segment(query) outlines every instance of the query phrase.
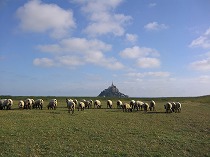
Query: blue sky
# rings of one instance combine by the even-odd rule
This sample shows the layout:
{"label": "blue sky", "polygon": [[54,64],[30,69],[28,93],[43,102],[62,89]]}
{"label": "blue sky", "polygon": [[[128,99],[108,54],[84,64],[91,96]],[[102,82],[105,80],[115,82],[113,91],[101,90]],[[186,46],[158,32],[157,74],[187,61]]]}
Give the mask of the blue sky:
{"label": "blue sky", "polygon": [[111,85],[112,80],[122,93],[134,97],[191,96],[210,95],[210,0],[204,0],[103,0],[8,0],[0,1],[0,70],[1,74],[0,81],[0,95],[71,96],[96,96],[104,89]]}

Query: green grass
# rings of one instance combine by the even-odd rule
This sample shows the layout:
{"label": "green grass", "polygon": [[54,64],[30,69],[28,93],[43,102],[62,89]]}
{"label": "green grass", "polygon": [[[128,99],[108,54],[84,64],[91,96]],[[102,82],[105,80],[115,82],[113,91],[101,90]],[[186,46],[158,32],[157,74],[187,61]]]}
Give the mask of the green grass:
{"label": "green grass", "polygon": [[[58,100],[58,108],[55,110],[49,110],[46,108],[47,102],[53,97],[42,97],[45,102],[43,110],[19,110],[16,105],[20,99],[24,99],[27,97],[13,97],[14,103],[13,109],[9,111],[5,110],[0,110],[1,127],[0,128],[0,156],[9,156],[13,157],[18,156],[83,156],[120,156],[124,157],[137,156],[191,156],[203,156],[201,157],[210,156],[210,97],[205,97],[183,98],[154,98],[157,105],[157,112],[151,112],[145,113],[141,111],[129,113],[116,108],[116,103],[117,99],[112,99],[114,103],[114,109],[106,109],[106,98],[100,99],[102,102],[102,109],[87,109],[84,111],[76,111],[73,115],[68,113],[66,106],[64,97],[56,97]],[[165,114],[163,106],[167,101],[178,101],[182,102],[182,113]],[[149,102],[152,98],[142,98],[141,100]],[[125,102],[129,102],[131,98],[126,99],[121,99]],[[84,98],[78,98],[79,101]],[[97,98],[91,98],[94,100]]]}

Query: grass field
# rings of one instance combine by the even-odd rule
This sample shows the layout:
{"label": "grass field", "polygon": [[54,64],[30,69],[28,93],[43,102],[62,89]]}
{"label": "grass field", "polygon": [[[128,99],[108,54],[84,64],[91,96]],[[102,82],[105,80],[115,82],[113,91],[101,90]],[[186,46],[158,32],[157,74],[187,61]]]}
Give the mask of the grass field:
{"label": "grass field", "polygon": [[[14,104],[11,110],[0,110],[0,118],[1,122],[0,133],[0,156],[6,157],[27,156],[49,156],[53,157],[62,156],[117,156],[131,157],[140,156],[175,156],[188,156],[205,157],[210,156],[210,96],[182,98],[153,98],[156,102],[157,106],[157,112],[150,112],[146,113],[142,111],[134,112],[124,112],[120,109],[116,109],[116,103],[117,99],[112,99],[114,104],[114,109],[106,109],[106,98],[100,99],[102,103],[102,109],[87,109],[84,111],[76,111],[73,115],[68,113],[64,97],[55,97],[58,101],[58,108],[55,110],[48,110],[46,106],[48,102],[52,97],[41,97],[45,102],[43,110],[19,110],[16,105],[20,99],[24,99],[27,97],[12,97]],[[164,113],[163,105],[168,101],[178,101],[182,103],[182,112],[168,114]],[[138,100],[149,102],[151,98],[139,98]],[[132,98],[122,99],[123,102],[129,102]],[[76,98],[81,101],[84,98]],[[35,99],[37,97],[30,97]],[[97,98],[90,98],[94,100]]]}

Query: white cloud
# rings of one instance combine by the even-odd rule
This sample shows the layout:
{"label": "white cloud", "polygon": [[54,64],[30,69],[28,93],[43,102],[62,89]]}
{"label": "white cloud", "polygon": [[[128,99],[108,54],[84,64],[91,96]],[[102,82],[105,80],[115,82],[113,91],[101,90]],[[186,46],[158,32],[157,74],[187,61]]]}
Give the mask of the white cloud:
{"label": "white cloud", "polygon": [[82,54],[86,53],[87,54],[91,52],[100,51],[104,51],[102,52],[109,51],[112,49],[112,46],[101,41],[96,39],[88,40],[85,38],[67,38],[69,39],[65,39],[61,40],[58,44],[42,45],[39,45],[38,47],[41,51],[46,52],[59,53],[63,53],[67,54],[71,53],[78,53]]}
{"label": "white cloud", "polygon": [[151,48],[143,47],[142,47],[135,46],[131,48],[127,48],[120,52],[120,56],[124,58],[130,58],[137,59],[141,57],[152,56],[159,56],[159,54],[157,50]]}
{"label": "white cloud", "polygon": [[161,71],[157,72],[149,72],[139,73],[131,72],[133,73],[129,73],[126,75],[134,78],[138,78],[151,77],[169,77],[170,75],[170,73],[168,72],[164,72]]}
{"label": "white cloud", "polygon": [[137,41],[138,37],[136,34],[131,34],[127,33],[126,36],[126,38],[129,42],[134,43]]}
{"label": "white cloud", "polygon": [[210,71],[210,57],[205,59],[197,61],[196,61],[190,64],[190,66],[193,70],[204,71]]}
{"label": "white cloud", "polygon": [[151,48],[143,47],[134,46],[134,47],[125,49],[119,53],[122,58],[125,58],[132,59],[136,60],[136,65],[141,68],[156,68],[160,66],[160,62],[159,59],[155,58],[159,56],[159,52],[156,50]]}
{"label": "white cloud", "polygon": [[208,28],[205,33],[196,39],[192,41],[190,45],[188,46],[193,47],[200,47],[205,49],[209,49],[210,47],[210,28]]}
{"label": "white cloud", "polygon": [[16,14],[17,14],[18,19],[20,19],[20,28],[24,31],[35,32],[44,33],[42,32],[47,32],[49,31],[51,36],[55,38],[60,38],[65,36],[69,33],[69,29],[75,28],[76,26],[73,16],[73,12],[70,10],[65,10],[59,7],[58,5],[54,4],[46,4],[44,3],[40,0],[33,0],[29,1],[17,10]]}
{"label": "white cloud", "polygon": [[73,1],[82,5],[82,9],[83,11],[87,16],[90,21],[89,25],[85,28],[84,32],[91,36],[96,36],[105,35],[109,33],[113,34],[116,36],[121,36],[123,35],[125,31],[124,26],[131,21],[132,17],[131,16],[127,16],[123,14],[115,14],[113,10],[123,1],[121,0],[108,0],[104,1],[94,0],[84,1],[86,0],[82,0],[78,1]]}
{"label": "white cloud", "polygon": [[57,62],[62,66],[74,67],[75,66],[83,65],[84,63],[82,59],[83,58],[81,58],[77,56],[67,56],[69,55],[65,56],[66,55],[62,56],[59,56],[55,58],[56,63]]}
{"label": "white cloud", "polygon": [[50,45],[38,45],[37,48],[43,52],[44,52],[59,53],[60,51],[61,53],[62,49],[58,44],[52,44]]}
{"label": "white cloud", "polygon": [[52,59],[46,58],[36,58],[35,60],[34,58],[33,64],[36,66],[50,67],[54,66],[55,64],[55,63]]}
{"label": "white cloud", "polygon": [[139,58],[137,61],[137,66],[141,68],[155,68],[160,66],[160,62],[159,59],[155,58],[150,58],[146,57],[148,58]]}
{"label": "white cloud", "polygon": [[203,83],[208,83],[209,85],[210,80],[210,76],[208,75],[203,75],[198,78],[197,79],[198,82]]}
{"label": "white cloud", "polygon": [[158,5],[155,3],[149,3],[148,7],[149,5],[149,8],[152,8]]}
{"label": "white cloud", "polygon": [[168,26],[164,24],[160,24],[157,22],[152,22],[147,24],[143,27],[147,30],[150,31],[156,31],[163,30],[168,28]]}
{"label": "white cloud", "polygon": [[71,68],[76,66],[88,64],[92,64],[97,66],[101,66],[110,69],[116,70],[121,69],[124,67],[122,63],[118,62],[117,59],[113,58],[106,57],[104,53],[111,50],[112,46],[101,41],[96,39],[88,40],[84,38],[68,38],[70,39],[65,39],[61,40],[58,44],[46,45],[40,45],[39,44],[38,49],[43,52],[47,52],[52,53],[53,56],[54,54],[54,59],[57,63],[56,65],[62,66],[66,66]]}

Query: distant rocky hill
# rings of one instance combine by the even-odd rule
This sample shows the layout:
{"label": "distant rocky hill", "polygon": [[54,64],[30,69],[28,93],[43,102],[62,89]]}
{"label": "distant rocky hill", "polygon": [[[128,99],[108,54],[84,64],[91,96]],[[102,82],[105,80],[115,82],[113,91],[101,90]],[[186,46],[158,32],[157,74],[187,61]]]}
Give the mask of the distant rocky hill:
{"label": "distant rocky hill", "polygon": [[118,91],[120,90],[112,83],[112,85],[106,89],[105,89],[97,96],[100,97],[113,97],[126,98],[130,96],[124,94]]}

